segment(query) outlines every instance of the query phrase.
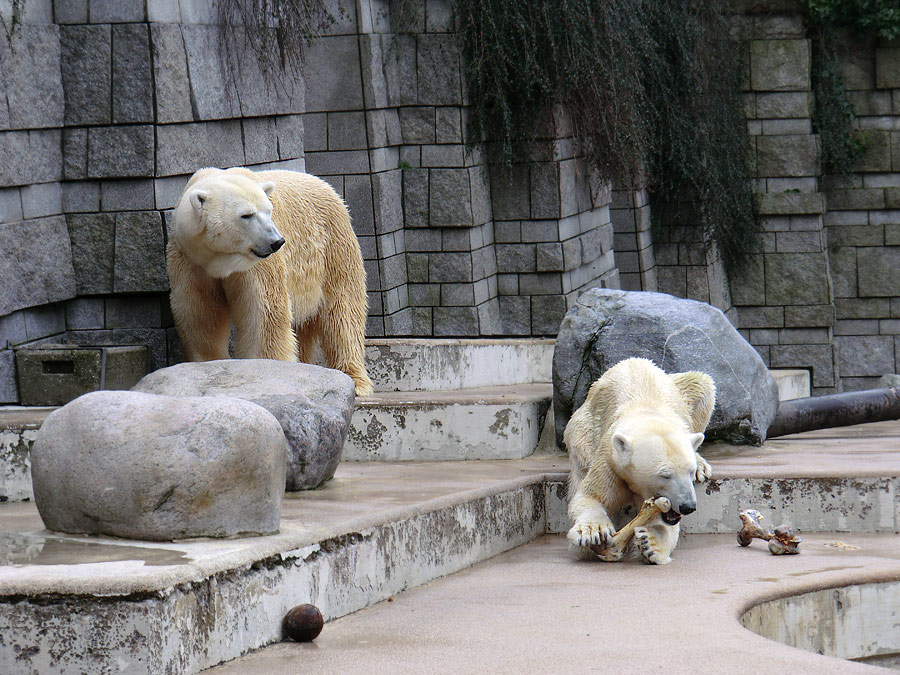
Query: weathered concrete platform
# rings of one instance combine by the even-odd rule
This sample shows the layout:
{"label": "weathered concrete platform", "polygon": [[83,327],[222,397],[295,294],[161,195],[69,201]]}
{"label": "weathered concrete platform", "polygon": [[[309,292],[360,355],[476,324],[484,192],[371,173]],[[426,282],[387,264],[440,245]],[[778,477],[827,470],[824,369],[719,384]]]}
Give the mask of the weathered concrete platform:
{"label": "weathered concrete platform", "polygon": [[[900,538],[893,535],[805,534],[800,556],[773,556],[759,543],[743,550],[731,534],[684,536],[669,566],[652,567],[633,561],[610,564],[573,560],[563,536],[548,536],[456,574],[327,624],[314,644],[280,643],[206,672],[211,675],[337,673],[542,673],[563,670],[575,673],[718,673],[757,675],[761,673],[878,673],[870,666],[818,655],[765,639],[741,626],[740,616],[761,601],[815,589],[900,579]],[[859,547],[857,551],[834,547],[838,542]]]}
{"label": "weathered concrete platform", "polygon": [[521,459],[534,453],[545,424],[552,397],[552,386],[548,382],[444,391],[418,391],[377,393],[372,396],[358,399],[342,456],[342,461],[444,461],[478,459]]}
{"label": "weathered concrete platform", "polygon": [[552,358],[555,340],[535,338],[493,339],[486,338],[466,339],[438,339],[385,338],[366,340],[366,364],[376,392],[397,391],[437,391],[545,382],[551,382]]}
{"label": "weathered concrete platform", "polygon": [[[374,396],[358,399],[342,460],[347,461],[450,461],[464,459],[514,459],[528,456],[537,449],[553,447],[551,364],[553,340],[400,340],[386,339],[367,342],[367,358],[378,388]],[[0,406],[0,502],[26,500],[32,497],[29,454],[40,424],[54,408],[29,408]],[[783,400],[809,393],[809,371],[773,371]]]}
{"label": "weathered concrete platform", "polygon": [[[196,672],[280,639],[280,620],[289,607],[309,601],[319,606],[328,619],[335,619],[568,527],[565,514],[566,459],[559,455],[539,455],[522,460],[430,463],[346,463],[324,489],[291,495],[285,500],[281,533],[272,537],[154,544],[108,538],[58,536],[43,530],[33,503],[0,504],[0,668],[0,672],[119,669],[123,672]],[[775,525],[788,518],[805,536],[816,531],[895,533],[900,527],[900,421],[781,438],[761,448],[709,447],[708,452],[716,477],[700,493],[698,512],[684,520],[685,532],[726,532],[732,542],[740,508],[755,507],[766,513]],[[643,645],[656,645],[660,627],[668,622],[689,633],[695,607],[682,599],[660,605],[658,592],[654,597],[660,618],[644,626]],[[679,549],[677,561],[666,569],[681,569],[695,581],[706,572]],[[900,570],[900,554],[887,562]],[[669,574],[640,567],[641,574]],[[570,559],[562,554],[557,564],[570,565]],[[764,549],[757,559],[770,560]]]}

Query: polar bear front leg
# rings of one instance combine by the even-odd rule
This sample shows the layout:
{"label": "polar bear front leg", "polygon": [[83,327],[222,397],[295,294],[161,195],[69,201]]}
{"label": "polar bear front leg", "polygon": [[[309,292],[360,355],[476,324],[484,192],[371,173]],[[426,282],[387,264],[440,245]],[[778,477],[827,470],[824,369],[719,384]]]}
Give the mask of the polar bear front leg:
{"label": "polar bear front leg", "polygon": [[664,565],[671,562],[670,554],[677,544],[680,530],[680,523],[672,526],[661,523],[635,528],[635,546],[643,561],[649,564]]}
{"label": "polar bear front leg", "polygon": [[573,527],[569,530],[567,538],[573,545],[585,547],[592,545],[610,545],[615,532],[615,528],[604,505],[596,498],[579,490],[570,501],[568,510],[570,518],[574,521]]}
{"label": "polar bear front leg", "polygon": [[695,478],[695,482],[700,483],[706,482],[712,475],[712,469],[708,462],[698,454],[696,455],[697,461],[697,469]]}
{"label": "polar bear front leg", "polygon": [[235,273],[224,279],[223,284],[236,331],[235,358],[255,358],[298,361],[297,344],[291,325],[291,312],[286,288],[271,280],[258,278],[254,269],[246,273]]}
{"label": "polar bear front leg", "polygon": [[229,358],[228,343],[230,324],[229,308],[220,281],[210,277],[200,268],[192,263],[177,249],[170,245],[167,254],[167,269],[170,281],[170,304],[185,356],[190,361],[205,361]]}

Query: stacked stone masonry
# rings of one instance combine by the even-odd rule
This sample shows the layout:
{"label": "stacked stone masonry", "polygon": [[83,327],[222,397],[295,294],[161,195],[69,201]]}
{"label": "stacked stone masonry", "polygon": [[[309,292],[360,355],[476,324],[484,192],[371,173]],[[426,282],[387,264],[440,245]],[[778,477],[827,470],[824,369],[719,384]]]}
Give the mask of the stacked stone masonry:
{"label": "stacked stone masonry", "polygon": [[852,177],[827,183],[819,174],[819,142],[811,126],[810,47],[799,13],[747,13],[739,21],[747,36],[745,99],[764,228],[763,244],[743,270],[727,274],[692,222],[676,242],[653,242],[647,192],[615,189],[595,178],[580,156],[564,111],[552,109],[533,148],[534,163],[497,168],[486,160],[487,148],[470,142],[464,68],[455,34],[452,0],[328,0],[335,22],[307,51],[303,73],[278,72],[246,46],[239,26],[222,38],[215,4],[203,0],[28,0],[14,26],[8,8],[0,11],[11,36],[0,45],[0,242],[0,385],[0,402],[17,403],[13,348],[37,343],[146,344],[151,369],[182,360],[168,304],[164,254],[171,211],[189,175],[204,166],[302,169],[327,179],[348,203],[369,278],[369,336],[552,335],[579,293],[593,286],[661,291],[709,302],[724,311],[772,367],[811,368],[815,393],[872,386],[882,373],[900,371],[900,110],[900,44],[846,39],[842,69],[868,152]]}
{"label": "stacked stone masonry", "polygon": [[[147,344],[150,370],[182,359],[167,301],[168,283],[165,267],[166,223],[189,175],[200,167],[242,165],[303,170],[303,78],[268,79],[256,54],[245,47],[238,33],[226,48],[215,25],[217,12],[209,3],[168,1],[28,0],[15,22],[0,8],[10,38],[0,37],[0,79],[5,95],[0,98],[0,273],[5,282],[0,290],[0,402],[18,402],[12,349],[43,342],[65,342],[78,345]],[[233,50],[235,69],[219,56],[225,48]]]}
{"label": "stacked stone masonry", "polygon": [[709,302],[723,310],[772,368],[806,368],[812,372],[812,394],[876,387],[880,375],[900,371],[900,43],[863,39],[846,32],[840,36],[841,73],[856,117],[853,125],[867,150],[850,176],[838,180],[821,176],[820,142],[812,127],[811,45],[800,12],[782,10],[791,3],[748,3],[748,11],[736,21],[746,39],[744,98],[762,229],[761,249],[753,253],[745,267],[726,275],[714,253],[704,250],[699,231],[691,243],[690,227],[677,243],[653,242],[642,194],[615,191],[613,217],[616,233],[616,255],[624,289],[660,291]]}

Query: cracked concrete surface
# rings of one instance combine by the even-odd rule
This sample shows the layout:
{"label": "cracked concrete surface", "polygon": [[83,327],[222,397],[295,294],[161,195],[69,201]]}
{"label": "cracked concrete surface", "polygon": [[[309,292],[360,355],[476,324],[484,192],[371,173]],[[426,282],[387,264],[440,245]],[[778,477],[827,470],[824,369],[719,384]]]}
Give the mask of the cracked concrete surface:
{"label": "cracked concrete surface", "polygon": [[[283,642],[206,672],[212,675],[363,672],[370,673],[541,673],[558,671],[634,674],[659,673],[719,673],[756,675],[768,672],[818,673],[876,673],[868,666],[819,655],[770,641],[742,627],[740,617],[747,609],[765,600],[820,588],[900,579],[900,539],[893,535],[805,535],[800,556],[771,556],[764,546],[739,547],[733,535],[687,535],[675,551],[673,564],[661,568],[635,562],[609,563],[578,561],[570,554],[564,537],[551,535],[448,577],[396,596],[357,613],[326,624],[316,642],[305,644]],[[860,549],[844,550],[826,545],[838,539]]]}
{"label": "cracked concrete surface", "polygon": [[[0,534],[12,555],[0,564],[0,636],[16,636],[0,642],[0,673],[31,665],[40,672],[53,672],[62,663],[83,671],[101,643],[107,663],[121,663],[127,672],[194,672],[280,639],[280,618],[293,605],[312,601],[331,620],[525,544],[548,532],[562,532],[568,527],[565,511],[566,457],[548,453],[521,460],[420,463],[348,463],[340,466],[335,479],[319,490],[286,495],[280,535],[234,540],[150,543],[98,537],[63,537],[44,531],[33,503],[0,503]],[[774,525],[789,514],[807,542],[839,539],[855,545],[865,570],[889,576],[900,574],[900,551],[877,542],[896,542],[894,535],[861,535],[860,530],[895,533],[900,525],[900,421],[788,436],[755,449],[711,445],[703,451],[713,464],[714,480],[700,494],[698,512],[685,519],[685,531],[730,532],[721,536],[688,537],[675,553],[675,562],[661,571],[636,565],[575,567],[594,581],[571,581],[578,594],[591,587],[592,613],[600,615],[611,592],[642,591],[647,578],[666,578],[686,587],[708,579],[719,562],[731,559],[737,507],[767,509]],[[654,649],[674,631],[695,634],[694,619],[716,592],[730,588],[722,583],[703,596],[647,594],[658,613],[641,622],[640,649]],[[731,571],[739,583],[764,577],[776,580],[752,586],[776,595],[796,587],[795,582],[842,581],[841,570],[803,567],[814,558],[811,545],[788,570],[810,572],[802,576],[761,573],[768,566],[777,565],[767,551],[750,548]],[[534,576],[534,597],[546,599],[532,612],[557,612],[564,596],[546,595],[540,588],[576,562],[563,550],[555,553]],[[424,627],[467,618],[449,603],[448,615],[418,614]],[[810,534],[822,528],[851,530],[853,534]],[[570,663],[561,655],[540,663],[557,666]],[[489,604],[503,607],[504,584]],[[480,589],[469,589],[469,596],[480,603]],[[415,639],[407,643],[411,654],[420,648]],[[642,662],[634,655],[634,672],[640,672]],[[738,651],[749,643],[737,640]],[[488,620],[482,625],[501,630]],[[623,594],[621,602],[636,601]],[[570,651],[581,649],[583,638]]]}

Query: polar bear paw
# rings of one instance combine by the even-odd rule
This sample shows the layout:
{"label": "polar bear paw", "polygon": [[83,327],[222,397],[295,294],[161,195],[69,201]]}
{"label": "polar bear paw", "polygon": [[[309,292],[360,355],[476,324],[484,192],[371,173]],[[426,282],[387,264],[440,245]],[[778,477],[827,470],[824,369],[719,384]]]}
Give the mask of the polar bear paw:
{"label": "polar bear paw", "polygon": [[636,527],[634,536],[636,548],[644,562],[648,564],[662,565],[669,564],[672,560],[668,553],[661,550],[656,541],[647,528],[643,527]]}
{"label": "polar bear paw", "polygon": [[695,482],[700,483],[706,482],[712,475],[712,469],[708,462],[703,458],[697,454],[697,463],[696,478]]}
{"label": "polar bear paw", "polygon": [[572,544],[585,547],[593,545],[597,546],[610,544],[615,533],[615,529],[611,521],[597,523],[595,522],[576,522],[574,526],[569,530],[567,537]]}

